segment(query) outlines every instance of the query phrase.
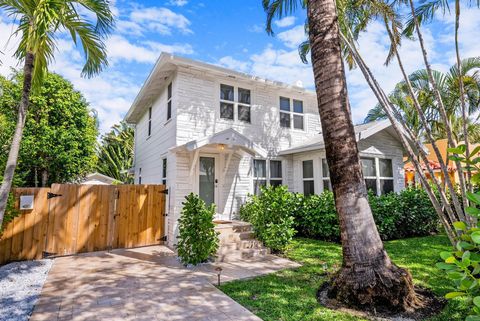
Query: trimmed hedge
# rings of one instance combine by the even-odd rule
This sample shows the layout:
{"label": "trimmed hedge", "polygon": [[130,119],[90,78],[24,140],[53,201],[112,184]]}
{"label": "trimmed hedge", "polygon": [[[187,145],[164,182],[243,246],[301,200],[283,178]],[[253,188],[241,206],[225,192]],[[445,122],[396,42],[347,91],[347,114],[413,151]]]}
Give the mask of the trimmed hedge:
{"label": "trimmed hedge", "polygon": [[[264,233],[265,228],[276,223],[271,218],[276,216],[276,211],[280,211],[282,217],[294,217],[293,227],[299,235],[311,238],[339,242],[340,234],[333,193],[329,191],[307,197],[302,194],[288,192],[284,186],[280,188],[265,188],[260,196],[254,196],[240,209],[240,218],[247,221],[251,222],[259,238],[267,244],[268,237]],[[419,188],[410,188],[397,193],[390,193],[385,195],[377,196],[372,193],[369,194],[369,201],[380,236],[384,240],[398,239],[417,236],[425,236],[438,232],[440,225],[435,211],[425,191]],[[276,199],[282,199],[281,205]],[[287,246],[283,242],[282,247]]]}

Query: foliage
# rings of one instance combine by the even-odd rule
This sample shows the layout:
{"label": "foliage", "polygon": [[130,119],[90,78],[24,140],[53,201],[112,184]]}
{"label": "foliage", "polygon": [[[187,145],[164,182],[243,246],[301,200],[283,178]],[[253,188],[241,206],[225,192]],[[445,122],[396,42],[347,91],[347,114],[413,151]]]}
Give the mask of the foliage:
{"label": "foliage", "polygon": [[[468,226],[466,222],[454,222],[453,224],[456,230],[460,232],[454,251],[443,251],[439,253],[443,261],[436,264],[438,268],[445,271],[448,279],[452,281],[456,291],[446,293],[445,298],[450,299],[461,296],[467,298],[467,301],[472,305],[471,314],[465,319],[471,321],[480,320],[480,224],[477,222],[480,217],[480,191],[474,192],[467,192],[467,196],[472,206],[466,208],[466,213],[470,216],[476,218],[476,224]],[[472,182],[476,184],[480,183],[480,159],[477,155],[480,150],[480,147],[474,149],[469,157],[465,157],[466,145],[461,145],[447,150],[451,153],[458,154],[450,157],[451,159],[460,161],[477,172],[472,177]]]}
{"label": "foliage", "polygon": [[218,248],[218,234],[214,229],[214,225],[213,221],[215,213],[215,205],[213,204],[207,207],[204,201],[199,198],[198,195],[192,193],[185,197],[187,199],[182,203],[183,207],[181,216],[179,220],[179,232],[177,249],[179,257],[182,263],[186,265],[190,264],[195,265],[207,261],[209,257],[215,254]]}
{"label": "foliage", "polygon": [[240,210],[240,218],[251,223],[257,238],[273,251],[283,251],[291,241],[295,233],[293,212],[296,207],[296,200],[288,190],[286,186],[273,187],[262,187],[260,196],[253,195],[250,200]]}
{"label": "foliage", "polygon": [[[478,72],[480,69],[480,57],[467,58],[462,60],[461,65],[462,77],[465,89],[465,101],[467,105],[467,132],[470,140],[476,142],[480,142],[480,125],[476,123],[475,116],[480,107],[480,75]],[[450,68],[449,72],[445,73],[433,70],[433,75],[437,81],[442,99],[446,109],[447,115],[451,124],[455,140],[459,141],[464,139],[462,130],[463,122],[461,112],[461,102],[459,92],[459,74],[457,65],[455,64]],[[433,89],[431,88],[426,70],[417,70],[410,75],[409,79],[419,102],[431,127],[432,132],[435,139],[446,138],[446,131],[445,124],[442,119],[434,96]],[[422,124],[414,107],[414,102],[409,92],[406,81],[399,82],[394,90],[389,96],[390,101],[402,112],[403,119],[407,125],[418,137],[425,133],[425,129]],[[369,111],[369,112],[364,122],[368,122],[380,119],[385,119],[387,115],[380,104]]]}
{"label": "foliage", "polygon": [[[319,304],[316,296],[319,286],[329,279],[330,274],[336,272],[342,263],[342,251],[340,245],[312,239],[300,238],[295,238],[285,254],[287,258],[303,265],[299,268],[283,270],[276,273],[245,280],[239,280],[225,283],[220,286],[221,290],[265,321],[328,321],[332,320],[341,321],[366,320],[360,317],[352,315],[342,311],[329,309]],[[415,284],[432,290],[436,295],[443,296],[447,291],[449,281],[445,278],[442,272],[435,267],[434,263],[439,251],[449,251],[451,246],[446,236],[442,235],[432,236],[385,242],[385,247],[389,255],[394,262],[411,271]],[[468,313],[468,307],[464,299],[460,298],[450,301],[440,314],[428,320],[431,321],[442,321],[461,320]]]}
{"label": "foliage", "polygon": [[[277,212],[283,217],[294,217],[294,225],[292,226],[281,220],[279,226],[286,231],[282,234],[277,234],[278,241],[284,242],[283,247],[288,244],[286,236],[294,232],[289,229],[293,227],[301,236],[336,242],[340,240],[340,230],[337,217],[333,192],[327,191],[306,197],[298,193],[289,193],[285,187],[280,189],[271,187],[264,189],[260,196],[253,196],[240,210],[240,219],[253,223],[257,236],[268,246],[267,238],[272,237],[273,232],[265,232],[268,226],[273,226],[278,217]],[[438,232],[439,224],[436,213],[425,191],[420,188],[409,188],[397,194],[393,193],[377,196],[372,193],[369,194],[369,201],[378,230],[383,240],[397,239],[416,236],[424,236]]]}
{"label": "foliage", "polygon": [[[30,98],[31,103],[28,112],[19,157],[18,169],[16,174],[17,186],[30,186],[47,185],[54,183],[68,182],[83,176],[93,169],[96,160],[95,149],[98,132],[95,119],[83,95],[74,89],[72,84],[57,74],[48,73],[42,85]],[[4,157],[0,156],[0,168],[4,167],[16,121],[16,105],[20,98],[22,90],[22,74],[18,73],[10,80],[0,76],[0,82],[3,89],[3,94],[0,98],[0,120],[7,124],[4,131],[0,135],[0,148]]]}
{"label": "foliage", "polygon": [[7,201],[7,205],[4,218],[1,226],[0,227],[0,237],[2,234],[3,230],[7,225],[10,222],[21,213],[16,209],[15,208],[15,199],[13,193],[9,193],[8,199]]}
{"label": "foliage", "polygon": [[110,132],[102,136],[102,140],[97,152],[98,156],[97,171],[102,174],[106,175],[124,183],[133,183],[133,177],[128,174],[128,170],[132,167],[133,163],[134,145],[134,129],[124,122],[122,122],[113,126]]}

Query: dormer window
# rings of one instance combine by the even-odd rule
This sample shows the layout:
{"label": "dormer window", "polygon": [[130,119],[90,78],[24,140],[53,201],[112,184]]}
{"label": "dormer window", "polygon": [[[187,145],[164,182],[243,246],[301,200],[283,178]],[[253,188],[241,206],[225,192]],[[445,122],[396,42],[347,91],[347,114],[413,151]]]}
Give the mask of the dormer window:
{"label": "dormer window", "polygon": [[236,119],[244,122],[251,123],[251,111],[250,113],[251,105],[251,91],[247,89],[241,88],[237,88],[235,96],[235,87],[228,85],[220,84],[220,118],[225,119],[231,120],[235,120],[235,114],[237,115]]}
{"label": "dormer window", "polygon": [[280,126],[286,128],[292,128],[292,124],[294,129],[300,130],[304,130],[304,122],[303,105],[303,101],[284,97],[280,97]]}

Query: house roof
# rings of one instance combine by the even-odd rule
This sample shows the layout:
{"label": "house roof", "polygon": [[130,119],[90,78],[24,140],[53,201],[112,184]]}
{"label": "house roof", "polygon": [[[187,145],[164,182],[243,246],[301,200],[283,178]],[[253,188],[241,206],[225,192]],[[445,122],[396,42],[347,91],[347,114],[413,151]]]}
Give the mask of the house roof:
{"label": "house roof", "polygon": [[219,132],[202,138],[193,140],[185,144],[172,148],[172,151],[185,150],[189,151],[193,151],[198,149],[204,146],[212,144],[218,144],[230,146],[235,146],[240,148],[251,154],[262,157],[267,157],[268,153],[261,147],[246,137],[235,130],[231,128]]}
{"label": "house roof", "polygon": [[97,172],[89,174],[88,174],[83,182],[83,183],[96,180],[104,182],[107,184],[112,184],[118,181],[116,179],[105,175]]}
{"label": "house roof", "polygon": [[[441,167],[439,162],[434,160],[429,159],[428,162],[429,167],[434,171],[441,170]],[[405,165],[404,169],[408,172],[414,172],[416,171],[414,165],[411,163],[409,163]],[[456,170],[455,166],[449,165],[447,167],[448,172],[455,172]],[[421,167],[425,172],[427,169],[424,163],[421,163]]]}
{"label": "house roof", "polygon": [[[392,126],[389,120],[380,120],[354,126],[357,141],[365,139],[375,134]],[[309,151],[320,149],[325,147],[323,136],[320,132],[319,134],[312,138],[296,146],[280,151],[278,155],[285,155],[292,154]]]}
{"label": "house roof", "polygon": [[219,66],[189,59],[162,52],[159,57],[154,67],[147,78],[131,106],[125,117],[125,121],[129,123],[137,123],[146,110],[153,102],[159,93],[159,89],[165,85],[168,78],[178,66],[182,66],[194,70],[203,72],[207,71],[218,75],[235,79],[241,79],[275,87],[290,89],[304,93],[315,94],[313,91],[300,87],[276,81],[266,79],[245,73],[239,72]]}

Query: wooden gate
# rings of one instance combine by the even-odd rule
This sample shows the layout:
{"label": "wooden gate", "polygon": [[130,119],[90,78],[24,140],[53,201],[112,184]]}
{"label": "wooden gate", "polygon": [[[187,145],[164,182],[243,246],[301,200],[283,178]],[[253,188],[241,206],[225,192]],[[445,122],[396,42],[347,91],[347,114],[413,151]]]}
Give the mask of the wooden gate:
{"label": "wooden gate", "polygon": [[162,244],[165,228],[165,197],[166,191],[164,185],[89,185],[55,184],[50,188],[19,188],[14,191],[18,208],[20,195],[34,195],[34,206],[33,210],[24,211],[5,227],[3,234],[0,239],[0,264],[16,260],[37,259],[51,255],[66,255],[119,248],[128,248],[158,244]]}

